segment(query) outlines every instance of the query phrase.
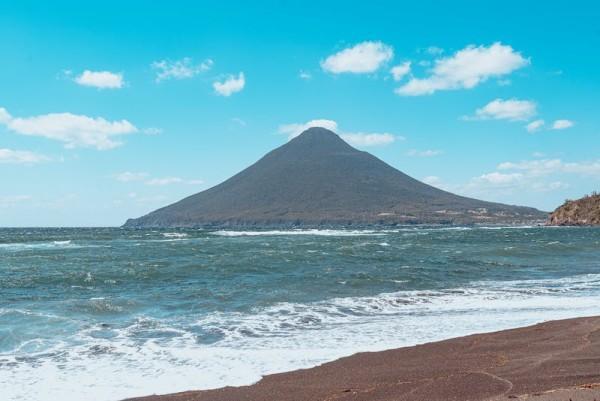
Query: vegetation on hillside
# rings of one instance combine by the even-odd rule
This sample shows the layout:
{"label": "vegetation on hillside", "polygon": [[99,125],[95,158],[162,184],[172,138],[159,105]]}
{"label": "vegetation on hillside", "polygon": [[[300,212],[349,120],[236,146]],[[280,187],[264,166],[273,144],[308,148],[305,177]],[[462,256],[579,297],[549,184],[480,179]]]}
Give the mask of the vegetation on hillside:
{"label": "vegetation on hillside", "polygon": [[556,209],[550,216],[549,225],[600,225],[600,194],[593,192],[593,193],[577,200],[566,200],[563,205]]}

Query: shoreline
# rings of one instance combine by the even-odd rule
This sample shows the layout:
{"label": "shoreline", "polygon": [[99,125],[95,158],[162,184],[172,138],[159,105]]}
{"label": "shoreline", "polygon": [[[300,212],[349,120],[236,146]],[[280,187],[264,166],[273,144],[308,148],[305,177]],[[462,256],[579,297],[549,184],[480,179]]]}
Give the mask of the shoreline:
{"label": "shoreline", "polygon": [[541,401],[585,401],[600,400],[600,316],[551,321],[521,328],[472,335],[419,345],[382,351],[359,353],[311,368],[269,375],[252,385],[131,398],[127,401],[216,401],[255,400],[300,401],[333,400],[390,401],[413,400],[417,401],[484,400],[497,401],[515,399],[533,399]]}

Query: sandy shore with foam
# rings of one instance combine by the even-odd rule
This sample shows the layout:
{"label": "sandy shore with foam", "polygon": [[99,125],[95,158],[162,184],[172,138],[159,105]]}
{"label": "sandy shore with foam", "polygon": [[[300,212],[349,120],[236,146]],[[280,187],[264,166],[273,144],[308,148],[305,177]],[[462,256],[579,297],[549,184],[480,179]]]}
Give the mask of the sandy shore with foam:
{"label": "sandy shore with foam", "polygon": [[600,316],[547,322],[528,327],[470,336],[380,352],[360,353],[312,368],[267,376],[254,385],[138,398],[135,401],[249,401],[253,400],[302,401],[330,400],[393,401],[412,400],[416,401],[487,400],[535,399],[541,401],[585,401],[600,400]]}

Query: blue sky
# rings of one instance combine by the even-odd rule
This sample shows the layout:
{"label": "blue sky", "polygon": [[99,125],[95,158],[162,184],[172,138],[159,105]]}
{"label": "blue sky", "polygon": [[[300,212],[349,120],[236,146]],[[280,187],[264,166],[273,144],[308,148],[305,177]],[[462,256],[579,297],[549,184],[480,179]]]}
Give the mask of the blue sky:
{"label": "blue sky", "polygon": [[93,7],[74,2],[0,2],[0,172],[0,226],[114,226],[223,181],[312,123],[336,129],[344,138],[408,174],[442,188],[483,199],[553,209],[565,200],[600,189],[600,51],[600,7],[592,2],[487,2],[478,6],[475,2],[374,2],[362,5],[345,2],[264,2],[251,7],[249,2],[105,2]]}

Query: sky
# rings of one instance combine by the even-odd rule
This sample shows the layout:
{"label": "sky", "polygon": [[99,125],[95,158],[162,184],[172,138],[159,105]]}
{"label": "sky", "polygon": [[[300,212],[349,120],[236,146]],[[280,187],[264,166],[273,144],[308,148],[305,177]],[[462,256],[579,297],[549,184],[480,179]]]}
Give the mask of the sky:
{"label": "sky", "polygon": [[373,154],[407,174],[442,189],[477,198],[552,210],[563,202],[600,189],[600,6],[597,2],[559,1],[350,2],[346,1],[178,2],[104,1],[94,5],[66,2],[0,1],[0,226],[114,226],[222,182],[308,127],[316,125],[333,129],[352,145]]}

